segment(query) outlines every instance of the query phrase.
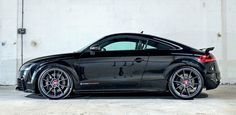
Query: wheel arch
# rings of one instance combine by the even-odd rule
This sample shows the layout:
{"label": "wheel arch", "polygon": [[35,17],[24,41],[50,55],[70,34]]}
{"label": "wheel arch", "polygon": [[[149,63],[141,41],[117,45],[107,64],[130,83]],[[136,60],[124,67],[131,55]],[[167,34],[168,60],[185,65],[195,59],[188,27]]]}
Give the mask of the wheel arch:
{"label": "wheel arch", "polygon": [[54,65],[54,67],[57,66],[61,67],[67,70],[72,78],[73,83],[74,85],[73,84],[73,89],[77,89],[79,81],[79,78],[77,73],[73,67],[71,67],[68,63],[61,61],[57,61],[59,62],[54,62],[42,63],[35,69],[32,76],[32,80],[34,88],[35,93],[39,93],[38,84],[38,79],[41,74],[43,71],[51,66],[53,67]]}
{"label": "wheel arch", "polygon": [[203,65],[195,60],[187,58],[182,58],[184,59],[178,59],[174,61],[170,64],[169,65],[165,70],[163,74],[165,78],[167,81],[166,87],[168,90],[168,83],[171,76],[174,71],[178,68],[184,66],[190,66],[196,69],[201,73],[203,77],[204,83],[205,85],[205,69]]}

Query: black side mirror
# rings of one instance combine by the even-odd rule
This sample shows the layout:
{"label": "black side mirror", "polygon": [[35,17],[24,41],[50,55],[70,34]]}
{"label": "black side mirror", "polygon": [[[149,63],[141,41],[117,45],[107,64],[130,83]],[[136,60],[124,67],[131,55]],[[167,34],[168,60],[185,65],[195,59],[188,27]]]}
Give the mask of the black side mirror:
{"label": "black side mirror", "polygon": [[90,51],[100,51],[101,49],[99,46],[95,45],[90,47]]}
{"label": "black side mirror", "polygon": [[101,49],[98,45],[94,45],[90,47],[90,53],[91,55],[95,55],[95,52],[102,50]]}

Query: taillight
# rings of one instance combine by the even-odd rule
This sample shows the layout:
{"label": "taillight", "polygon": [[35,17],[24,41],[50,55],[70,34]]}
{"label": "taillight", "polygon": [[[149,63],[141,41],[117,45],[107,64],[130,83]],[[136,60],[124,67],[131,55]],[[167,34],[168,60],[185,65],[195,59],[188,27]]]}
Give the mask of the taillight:
{"label": "taillight", "polygon": [[202,55],[197,57],[197,60],[200,62],[204,62],[202,63],[208,62],[212,62],[216,60],[214,56],[210,54],[206,55]]}

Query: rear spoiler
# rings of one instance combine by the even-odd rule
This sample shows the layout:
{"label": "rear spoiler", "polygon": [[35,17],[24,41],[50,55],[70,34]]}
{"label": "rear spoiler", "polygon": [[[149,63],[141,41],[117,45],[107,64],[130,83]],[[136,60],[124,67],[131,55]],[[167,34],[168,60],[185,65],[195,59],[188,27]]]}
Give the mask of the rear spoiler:
{"label": "rear spoiler", "polygon": [[205,54],[209,54],[210,51],[214,50],[214,47],[211,47],[207,48],[203,48],[199,50],[206,52],[205,53]]}

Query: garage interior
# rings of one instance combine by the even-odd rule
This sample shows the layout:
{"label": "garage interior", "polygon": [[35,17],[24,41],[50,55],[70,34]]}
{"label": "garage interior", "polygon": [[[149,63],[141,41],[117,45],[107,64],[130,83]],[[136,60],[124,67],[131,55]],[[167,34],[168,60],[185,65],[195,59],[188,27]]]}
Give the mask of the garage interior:
{"label": "garage interior", "polygon": [[[147,115],[152,114],[236,114],[236,80],[235,76],[236,66],[235,40],[236,32],[236,0],[173,0],[169,1],[157,0],[90,0],[83,1],[79,0],[0,0],[0,106],[0,114],[80,114],[84,115],[97,114],[143,114]],[[222,79],[219,88],[209,91],[205,91],[197,98],[193,100],[181,100],[175,99],[168,94],[163,93],[153,94],[139,94],[95,95],[75,96],[70,99],[61,100],[57,101],[44,99],[37,95],[30,94],[19,92],[14,90],[19,67],[25,62],[31,59],[38,57],[55,54],[72,52],[76,51],[101,38],[104,36],[115,33],[139,33],[143,31],[145,34],[149,34],[180,42],[198,49],[210,47],[216,47],[212,52],[217,59],[221,72]]]}

